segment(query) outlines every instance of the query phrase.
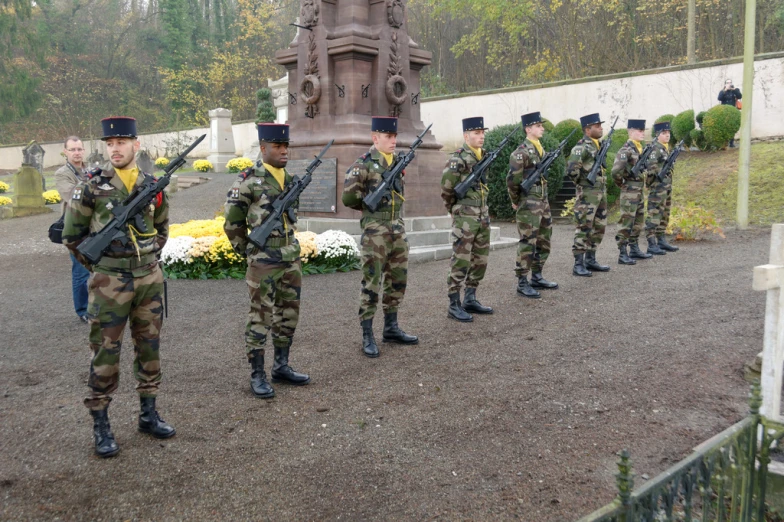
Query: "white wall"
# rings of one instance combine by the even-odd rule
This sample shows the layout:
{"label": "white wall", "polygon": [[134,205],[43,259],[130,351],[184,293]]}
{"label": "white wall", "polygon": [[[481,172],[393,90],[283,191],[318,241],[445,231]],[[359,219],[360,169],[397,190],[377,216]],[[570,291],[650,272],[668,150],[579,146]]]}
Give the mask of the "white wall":
{"label": "white wall", "polygon": [[[607,126],[619,115],[618,128],[625,128],[626,118],[645,118],[650,128],[656,118],[666,113],[675,114],[692,108],[696,113],[718,104],[717,96],[725,79],[730,78],[742,89],[743,64],[735,60],[725,60],[690,66],[681,66],[516,88],[510,88],[471,94],[425,99],[421,102],[422,119],[426,124],[432,122],[435,138],[449,150],[462,144],[462,118],[483,115],[487,127],[519,122],[522,114],[539,111],[553,123],[599,111]],[[755,65],[752,137],[784,136],[784,53],[770,53],[758,56]],[[257,139],[255,123],[249,122],[232,125],[237,156],[246,153]],[[142,147],[148,149],[153,157],[165,154],[165,140],[176,140],[176,132],[140,135]],[[16,170],[22,165],[22,146],[0,147],[0,169]],[[63,164],[62,142],[41,144],[46,151],[45,168]],[[181,131],[193,139],[205,132],[208,136],[190,156],[202,159],[209,154],[209,127]],[[275,99],[278,110],[287,98],[279,97]],[[95,146],[104,153],[103,143],[96,139]],[[93,150],[89,140],[85,144],[88,156]]]}
{"label": "white wall", "polygon": [[[635,73],[528,87],[524,89],[504,89],[470,95],[424,99],[421,111],[424,124],[433,123],[432,131],[439,142],[448,149],[462,145],[462,117],[484,116],[486,126],[492,128],[501,124],[519,123],[521,114],[538,111],[554,124],[565,119],[575,119],[599,111],[608,128],[615,116],[619,116],[618,128],[625,128],[627,118],[644,118],[650,128],[657,117],[666,114],[675,114],[692,108],[697,113],[718,104],[717,96],[725,80],[730,77],[736,86],[742,89],[743,63],[723,63],[696,67],[679,67],[660,69],[645,74]],[[766,60],[763,54],[755,61],[752,137],[784,136],[784,53],[773,53]]]}

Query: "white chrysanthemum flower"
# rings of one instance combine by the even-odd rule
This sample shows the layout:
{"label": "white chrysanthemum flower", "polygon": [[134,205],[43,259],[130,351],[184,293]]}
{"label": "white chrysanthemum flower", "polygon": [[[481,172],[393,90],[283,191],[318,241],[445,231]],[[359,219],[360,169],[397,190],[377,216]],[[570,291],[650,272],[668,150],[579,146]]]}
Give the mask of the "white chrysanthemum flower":
{"label": "white chrysanthemum flower", "polygon": [[191,249],[195,239],[189,236],[179,236],[174,238],[170,238],[164,246],[161,252],[161,259],[164,264],[170,264],[178,262],[189,263],[192,261],[190,254]]}
{"label": "white chrysanthemum flower", "polygon": [[315,240],[317,248],[318,256],[330,259],[344,257],[348,259],[355,259],[359,257],[360,253],[355,241],[348,233],[338,230],[329,230],[325,232],[317,235]]}

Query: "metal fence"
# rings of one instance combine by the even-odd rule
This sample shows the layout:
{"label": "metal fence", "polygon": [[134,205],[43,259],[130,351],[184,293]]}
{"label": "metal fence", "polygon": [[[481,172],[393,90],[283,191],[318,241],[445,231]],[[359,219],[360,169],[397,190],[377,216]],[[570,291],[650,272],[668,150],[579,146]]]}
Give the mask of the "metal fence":
{"label": "metal fence", "polygon": [[619,494],[613,502],[582,518],[579,522],[646,522],[671,521],[764,522],[766,510],[765,497],[770,451],[775,442],[784,437],[784,426],[767,420],[759,415],[761,400],[758,384],[752,387],[749,416],[696,448],[689,456],[635,490],[629,452],[621,451],[616,478]]}

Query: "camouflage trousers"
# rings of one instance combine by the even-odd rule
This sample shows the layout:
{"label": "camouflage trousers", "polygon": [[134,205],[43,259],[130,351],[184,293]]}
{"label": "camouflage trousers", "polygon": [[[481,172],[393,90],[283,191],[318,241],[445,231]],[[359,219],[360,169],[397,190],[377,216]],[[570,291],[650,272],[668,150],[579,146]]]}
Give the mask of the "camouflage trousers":
{"label": "camouflage trousers", "polygon": [[396,313],[405,293],[407,282],[407,271],[409,247],[402,219],[391,221],[381,221],[370,218],[363,218],[361,223],[363,230],[360,248],[361,252],[363,277],[359,313],[360,321],[372,318],[376,312],[379,296],[383,289],[383,298],[382,302],[384,313]]}
{"label": "camouflage trousers", "polygon": [[621,214],[619,224],[619,228],[615,237],[616,242],[619,248],[625,246],[631,241],[636,243],[642,230],[645,216],[643,201],[643,181],[628,181],[622,186],[620,196],[620,208]]}
{"label": "camouflage trousers", "polygon": [[272,335],[273,347],[288,347],[295,332],[299,317],[302,274],[301,261],[277,263],[267,263],[256,260],[249,260],[246,272],[246,282],[249,290],[250,308],[245,333],[246,351],[249,361],[252,357],[251,351],[264,350],[268,332]]}
{"label": "camouflage trousers", "polygon": [[528,196],[519,206],[516,213],[516,222],[519,235],[519,239],[515,269],[515,273],[518,278],[526,276],[530,271],[541,272],[545,263],[549,256],[551,248],[552,224],[551,210],[547,198],[534,197]]}
{"label": "camouflage trousers", "polygon": [[587,252],[595,252],[603,238],[607,222],[607,199],[605,182],[603,178],[597,178],[595,187],[577,185],[576,194],[576,200],[574,208],[576,225],[574,243],[572,248],[573,254],[583,254]]}
{"label": "camouflage trousers", "polygon": [[452,231],[452,253],[449,273],[447,278],[448,294],[459,293],[463,282],[467,288],[476,288],[484,277],[487,268],[490,248],[490,221],[489,216],[465,216],[458,212],[453,214]]}
{"label": "camouflage trousers", "polygon": [[671,182],[660,183],[656,182],[650,186],[648,192],[647,213],[647,217],[645,225],[646,237],[663,236],[669,223],[671,209],[672,191]]}
{"label": "camouflage trousers", "polygon": [[156,397],[161,377],[159,350],[159,340],[163,319],[163,273],[157,264],[142,271],[143,275],[136,276],[127,272],[109,273],[94,271],[88,282],[88,307],[87,314],[91,327],[89,336],[90,346],[93,354],[88,382],[91,393],[83,402],[90,410],[101,410],[106,408],[111,400],[111,395],[118,388],[120,354],[125,327],[129,321],[135,356],[133,364],[134,374],[138,384],[136,388],[141,397]]}

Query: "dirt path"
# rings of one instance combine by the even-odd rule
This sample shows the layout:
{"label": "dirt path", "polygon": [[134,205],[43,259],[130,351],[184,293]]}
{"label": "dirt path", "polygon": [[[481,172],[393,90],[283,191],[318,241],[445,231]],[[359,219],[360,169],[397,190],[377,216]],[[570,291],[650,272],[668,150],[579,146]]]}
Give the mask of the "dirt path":
{"label": "dirt path", "polygon": [[[292,351],[293,367],[311,373],[313,385],[297,389],[278,385],[275,400],[258,400],[250,395],[242,337],[248,298],[243,281],[172,281],[169,286],[170,306],[162,342],[164,378],[159,404],[162,416],[179,430],[175,438],[161,443],[136,432],[137,403],[132,376],[130,343],[124,351],[121,384],[109,413],[122,453],[116,458],[102,461],[92,456],[91,419],[82,404],[89,361],[87,329],[76,320],[70,301],[70,264],[65,250],[44,240],[52,215],[0,221],[0,520],[164,520],[201,519],[394,520],[519,519],[532,521],[575,520],[614,497],[615,452],[630,448],[638,485],[686,455],[692,447],[739,420],[747,410],[748,387],[742,378],[742,367],[761,347],[765,295],[751,290],[752,267],[767,262],[769,230],[728,233],[727,240],[683,245],[680,252],[626,267],[615,265],[614,226],[609,228],[598,258],[612,265],[612,272],[585,279],[571,276],[571,226],[558,225],[545,275],[562,285],[535,302],[514,293],[514,248],[492,253],[487,276],[477,295],[497,312],[466,326],[446,319],[446,261],[411,265],[409,289],[400,314],[402,326],[422,339],[416,347],[381,346],[381,357],[373,361],[360,355],[357,313],[360,273],[305,277],[301,319]],[[230,177],[179,193],[173,200],[173,221],[212,217],[222,202]],[[505,235],[514,234],[512,225],[504,224]]]}

